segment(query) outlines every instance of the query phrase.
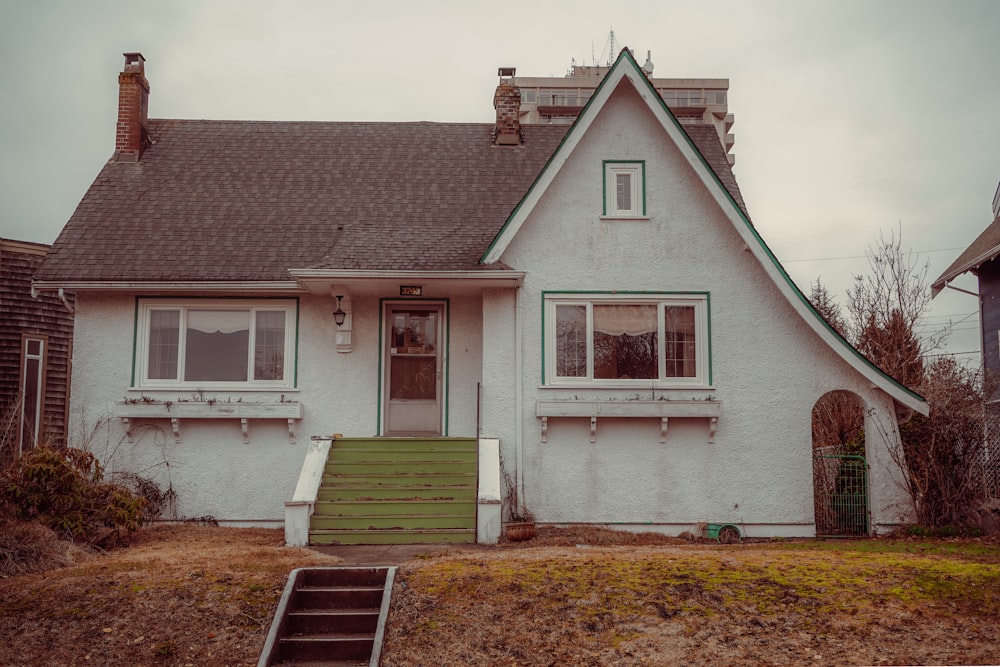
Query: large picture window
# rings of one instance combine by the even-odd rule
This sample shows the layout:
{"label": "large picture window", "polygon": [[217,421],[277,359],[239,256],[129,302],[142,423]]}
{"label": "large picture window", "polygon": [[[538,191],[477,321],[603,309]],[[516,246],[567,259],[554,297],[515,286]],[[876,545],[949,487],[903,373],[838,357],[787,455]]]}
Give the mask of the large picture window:
{"label": "large picture window", "polygon": [[295,301],[204,300],[174,301],[147,299],[139,301],[136,354],[138,385],[142,387],[196,387],[201,388],[266,387],[287,388],[294,383]]}
{"label": "large picture window", "polygon": [[577,295],[549,294],[545,296],[546,358],[546,384],[572,384],[589,383],[625,386],[654,384],[658,386],[708,386],[708,295]]}

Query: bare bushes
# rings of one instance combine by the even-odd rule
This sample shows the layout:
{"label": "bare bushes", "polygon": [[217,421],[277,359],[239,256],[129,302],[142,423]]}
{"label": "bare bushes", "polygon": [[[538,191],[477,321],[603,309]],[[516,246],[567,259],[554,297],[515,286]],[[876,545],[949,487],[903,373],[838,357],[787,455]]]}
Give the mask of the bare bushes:
{"label": "bare bushes", "polygon": [[902,445],[890,447],[893,458],[906,472],[904,485],[915,505],[918,524],[927,527],[974,527],[979,523],[973,513],[984,500],[981,462],[986,445],[985,434],[996,432],[998,418],[985,409],[990,392],[979,372],[962,366],[950,357],[941,357],[929,366],[921,390],[931,408],[929,416],[916,415],[901,427]]}
{"label": "bare bushes", "polygon": [[0,519],[0,577],[21,575],[75,564],[87,559],[93,553],[86,548],[69,541],[60,539],[55,532],[39,523]]}

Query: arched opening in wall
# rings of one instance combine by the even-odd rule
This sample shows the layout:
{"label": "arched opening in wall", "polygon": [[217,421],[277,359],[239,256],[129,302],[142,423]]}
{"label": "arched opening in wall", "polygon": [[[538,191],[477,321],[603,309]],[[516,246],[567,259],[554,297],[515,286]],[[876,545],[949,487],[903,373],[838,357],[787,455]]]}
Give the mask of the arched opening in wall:
{"label": "arched opening in wall", "polygon": [[837,390],[826,393],[817,401],[812,410],[812,442],[815,522],[817,535],[866,535],[869,529],[867,464],[865,455],[864,404],[857,395],[849,391]]}

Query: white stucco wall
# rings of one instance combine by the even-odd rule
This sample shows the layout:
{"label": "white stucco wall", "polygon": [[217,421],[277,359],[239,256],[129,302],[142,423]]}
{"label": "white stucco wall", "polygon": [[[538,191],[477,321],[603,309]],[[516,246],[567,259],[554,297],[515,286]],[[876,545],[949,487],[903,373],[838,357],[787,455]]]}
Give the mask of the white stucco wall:
{"label": "white stucco wall", "polygon": [[[891,407],[887,398],[877,394],[802,321],[766,275],[705,188],[635,93],[623,86],[622,93],[612,97],[503,255],[504,262],[527,273],[516,314],[523,327],[521,441],[526,502],[540,521],[560,523],[591,522],[654,528],[677,532],[701,521],[741,523],[749,535],[810,535],[814,533],[811,445],[811,410],[816,400],[830,389],[850,389],[882,412]],[[556,388],[542,386],[542,291],[709,291],[713,388],[683,390]],[[667,443],[660,444],[658,419],[598,419],[596,443],[591,444],[588,418],[549,418],[547,442],[542,443],[534,407],[536,399],[627,399],[631,398],[716,399],[723,405],[714,444],[709,444],[706,419],[671,419]],[[645,160],[648,221],[602,220],[602,160]],[[880,494],[872,503],[882,513],[898,499],[892,489],[880,482],[872,488]],[[490,413],[487,430],[500,433],[503,415]],[[503,449],[507,456],[517,456],[508,438]],[[495,364],[511,355],[497,352]]]}
{"label": "white stucco wall", "polygon": [[[109,472],[126,469],[154,479],[164,488],[171,486],[178,496],[179,517],[210,517],[233,523],[281,522],[286,501],[291,499],[311,435],[373,436],[379,432],[379,335],[381,294],[352,294],[353,348],[350,353],[336,353],[331,299],[299,294],[297,388],[279,391],[204,392],[205,398],[220,401],[300,401],[304,417],[295,424],[296,442],[289,443],[287,420],[249,420],[249,444],[244,443],[239,420],[180,420],[181,442],[176,444],[169,419],[133,419],[134,442],[128,442],[122,421],[114,417],[115,402],[144,396],[165,401],[191,400],[194,391],[160,390],[130,390],[135,309],[135,294],[97,295],[85,292],[78,294],[71,407],[72,443],[87,446],[100,457]],[[427,295],[446,301],[448,309],[448,435],[471,436],[475,434],[476,388],[482,369],[482,304],[479,295],[444,293]]]}
{"label": "white stucco wall", "polygon": [[[810,411],[819,397],[834,389],[853,391],[870,410],[867,427],[874,523],[882,528],[898,522],[908,506],[881,434],[897,438],[891,399],[874,389],[807,326],[770,281],[722,211],[634,92],[624,91],[607,104],[503,255],[504,262],[527,275],[521,289],[428,288],[424,296],[447,303],[447,435],[476,435],[476,384],[482,382],[481,436],[498,439],[505,470],[522,485],[525,504],[543,522],[604,524],[677,533],[699,522],[737,523],[751,536],[814,534]],[[298,400],[304,417],[296,423],[296,443],[289,443],[286,421],[250,420],[250,444],[244,444],[238,421],[183,420],[178,445],[166,420],[136,420],[134,442],[127,441],[121,420],[112,417],[115,402],[144,395],[177,402],[193,392],[130,390],[136,295],[78,293],[71,409],[72,441],[96,451],[110,470],[128,469],[171,485],[178,494],[178,515],[250,523],[281,522],[285,500],[291,500],[310,435],[372,436],[380,432],[379,326],[382,302],[399,293],[352,292],[352,352],[336,353],[331,298],[299,294],[297,385],[294,390],[259,392],[206,392],[207,399],[259,401]],[[562,388],[542,387],[542,292],[554,290],[708,292],[710,296],[712,387],[682,390]],[[544,444],[535,401],[561,399],[713,399],[723,406],[713,444],[708,442],[708,420],[671,418],[665,444],[656,419],[599,419],[595,444],[591,442],[588,418],[550,418]],[[648,221],[602,221],[602,160],[645,160]]]}

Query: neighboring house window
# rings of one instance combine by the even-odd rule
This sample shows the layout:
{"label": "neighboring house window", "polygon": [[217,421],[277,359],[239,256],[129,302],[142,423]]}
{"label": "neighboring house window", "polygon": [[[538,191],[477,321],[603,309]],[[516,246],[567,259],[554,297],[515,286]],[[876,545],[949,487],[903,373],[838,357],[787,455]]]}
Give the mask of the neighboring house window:
{"label": "neighboring house window", "polygon": [[605,161],[604,166],[604,217],[645,217],[645,165],[643,161],[620,162]]}
{"label": "neighboring house window", "polygon": [[21,358],[19,385],[20,409],[19,452],[38,444],[43,414],[45,383],[45,368],[47,341],[44,336],[22,335]]}
{"label": "neighboring house window", "polygon": [[255,388],[289,388],[294,382],[296,302],[286,300],[263,301],[219,300],[168,301],[157,299],[143,299],[139,303],[136,349],[138,385],[142,387]]}
{"label": "neighboring house window", "polygon": [[546,384],[575,384],[588,383],[618,386],[705,386],[709,384],[708,298],[707,294],[679,295],[662,294],[610,295],[545,294],[545,318]]}

